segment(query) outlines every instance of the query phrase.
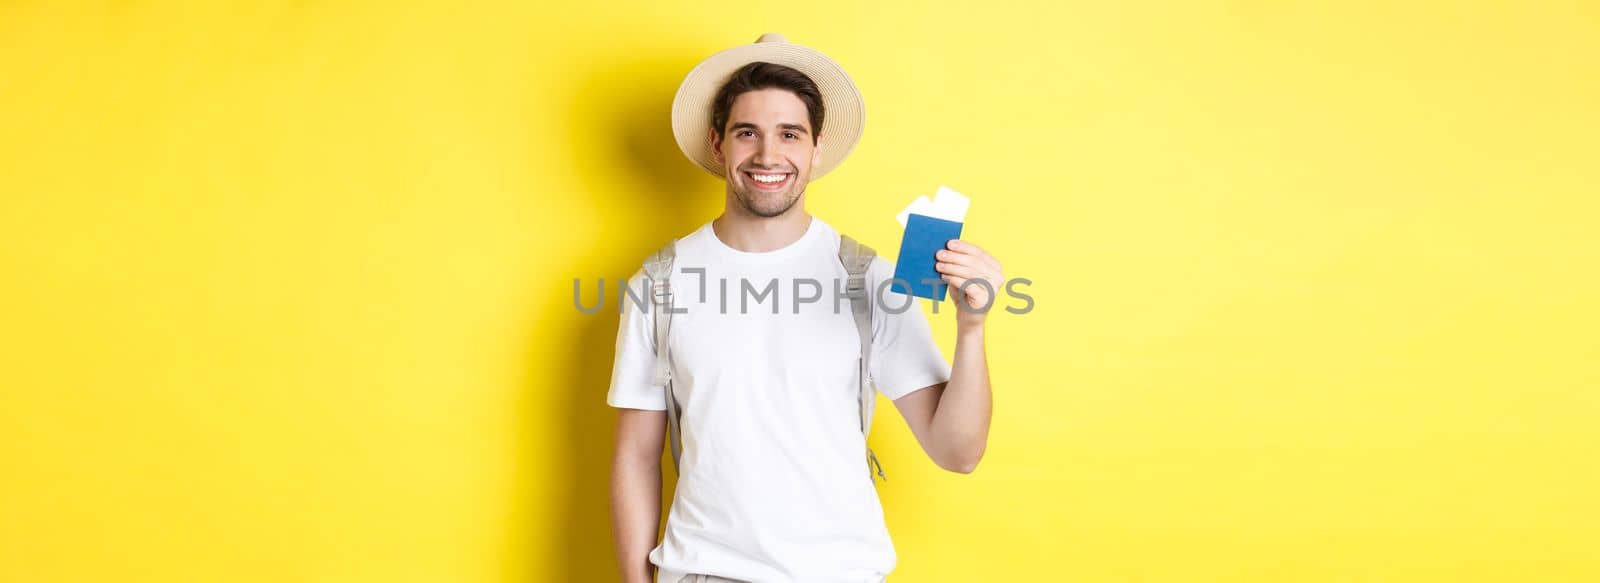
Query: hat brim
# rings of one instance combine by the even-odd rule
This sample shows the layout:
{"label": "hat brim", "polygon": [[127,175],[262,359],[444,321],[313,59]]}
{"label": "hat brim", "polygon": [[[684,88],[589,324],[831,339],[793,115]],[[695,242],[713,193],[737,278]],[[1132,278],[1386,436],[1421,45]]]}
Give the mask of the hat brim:
{"label": "hat brim", "polygon": [[811,48],[786,42],[757,42],[725,50],[708,57],[688,73],[675,96],[672,111],[672,124],[677,143],[686,156],[714,176],[725,178],[724,167],[713,158],[709,132],[712,128],[712,103],[717,93],[736,70],[751,62],[769,62],[795,68],[811,78],[821,93],[825,111],[824,121],[819,136],[822,140],[820,157],[811,170],[810,180],[819,179],[837,167],[855,147],[864,129],[864,102],[854,83],[841,67],[831,59]]}

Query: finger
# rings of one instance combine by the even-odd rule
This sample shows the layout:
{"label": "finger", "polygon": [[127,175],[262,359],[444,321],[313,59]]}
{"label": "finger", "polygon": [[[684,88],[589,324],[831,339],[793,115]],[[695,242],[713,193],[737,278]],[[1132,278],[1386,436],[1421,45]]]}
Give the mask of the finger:
{"label": "finger", "polygon": [[961,251],[973,248],[976,248],[976,246],[962,239],[952,239],[947,241],[946,248],[955,251]]}
{"label": "finger", "polygon": [[947,248],[952,251],[969,254],[978,255],[987,255],[986,251],[968,241],[960,239],[952,239],[947,244]]}
{"label": "finger", "polygon": [[987,268],[985,262],[978,256],[947,251],[941,251],[936,254],[936,261],[940,261],[978,268]]}
{"label": "finger", "polygon": [[988,253],[984,253],[981,258],[986,265],[997,274],[1003,270],[998,260]]}
{"label": "finger", "polygon": [[972,256],[981,256],[982,251],[971,244],[957,239],[953,239],[947,242],[945,249],[948,253]]}
{"label": "finger", "polygon": [[959,276],[966,279],[983,273],[977,266],[967,265],[958,263],[944,262],[936,262],[935,267],[939,273]]}
{"label": "finger", "polygon": [[998,260],[986,254],[982,257],[982,261],[987,267],[991,271],[995,274],[998,275],[1002,270],[1001,266]]}
{"label": "finger", "polygon": [[941,251],[936,256],[936,260],[960,265],[964,265],[988,272],[996,272],[1000,271],[999,267],[996,261],[977,255],[946,251]]}
{"label": "finger", "polygon": [[993,256],[981,248],[967,241],[958,239],[953,239],[947,244],[948,250],[959,255],[970,256],[974,256],[987,263],[997,271],[1000,269],[1000,264]]}
{"label": "finger", "polygon": [[[972,293],[979,294],[988,292],[994,289],[992,279],[986,274],[979,273],[969,276],[965,276],[954,274],[942,277],[956,286],[966,285],[970,290],[979,290]],[[967,285],[970,281],[972,285]]]}
{"label": "finger", "polygon": [[968,281],[977,280],[981,284],[975,284],[975,287],[981,287],[987,283],[989,290],[994,288],[993,281],[999,281],[998,276],[981,268],[951,264],[936,264],[936,269],[941,272],[942,277],[954,277],[960,280],[954,285],[960,285]]}
{"label": "finger", "polygon": [[958,299],[968,300],[968,305],[974,308],[981,307],[990,301],[989,290],[981,284],[965,285],[968,281],[972,281],[975,279],[951,275],[941,276]]}

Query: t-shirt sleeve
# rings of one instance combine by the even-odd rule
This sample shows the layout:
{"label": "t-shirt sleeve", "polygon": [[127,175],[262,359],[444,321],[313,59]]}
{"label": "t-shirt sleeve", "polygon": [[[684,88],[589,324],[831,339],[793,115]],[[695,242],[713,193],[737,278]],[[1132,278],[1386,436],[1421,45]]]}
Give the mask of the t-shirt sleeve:
{"label": "t-shirt sleeve", "polygon": [[[621,314],[615,348],[615,358],[606,403],[612,407],[650,410],[666,410],[665,392],[654,385],[655,340],[652,313],[647,313],[624,293],[611,296],[621,298]],[[650,295],[637,293],[644,288],[645,276],[642,267],[630,277],[627,285],[647,302]]]}
{"label": "t-shirt sleeve", "polygon": [[944,357],[934,338],[922,305],[923,299],[893,291],[886,282],[892,278],[894,264],[881,257],[875,257],[868,272],[876,304],[873,314],[872,376],[879,391],[892,401],[912,392],[950,380],[951,365]]}

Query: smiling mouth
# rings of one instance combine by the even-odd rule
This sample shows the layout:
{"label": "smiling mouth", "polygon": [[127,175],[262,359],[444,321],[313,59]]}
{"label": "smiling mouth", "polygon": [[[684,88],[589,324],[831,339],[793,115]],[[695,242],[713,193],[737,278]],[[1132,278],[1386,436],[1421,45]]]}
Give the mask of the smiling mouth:
{"label": "smiling mouth", "polygon": [[779,190],[787,186],[794,176],[792,173],[762,173],[745,171],[741,173],[745,176],[747,182],[758,190]]}

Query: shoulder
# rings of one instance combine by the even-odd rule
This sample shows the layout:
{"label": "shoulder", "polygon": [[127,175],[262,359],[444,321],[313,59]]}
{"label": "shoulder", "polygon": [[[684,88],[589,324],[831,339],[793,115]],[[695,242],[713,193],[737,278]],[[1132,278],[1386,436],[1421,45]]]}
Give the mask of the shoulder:
{"label": "shoulder", "polygon": [[661,253],[668,253],[674,258],[694,254],[696,250],[704,245],[704,239],[708,232],[710,223],[708,222],[681,236],[660,241],[657,246],[647,251],[640,261],[641,266],[648,266],[649,262],[655,258]]}
{"label": "shoulder", "polygon": [[813,216],[812,219],[815,223],[814,236],[822,241],[820,248],[825,249],[831,253],[837,254],[841,248],[843,233],[830,224],[819,217]]}
{"label": "shoulder", "polygon": [[867,273],[870,280],[875,281],[883,281],[891,278],[894,270],[894,263],[880,254],[878,254],[872,260]]}
{"label": "shoulder", "polygon": [[866,276],[870,289],[876,290],[894,277],[895,263],[881,251],[873,248],[874,252],[867,269]]}
{"label": "shoulder", "polygon": [[822,223],[821,230],[825,233],[828,243],[826,247],[830,253],[838,256],[842,254],[843,246],[847,237],[863,247],[863,251],[872,255],[871,261],[868,268],[868,276],[872,279],[886,278],[893,270],[893,262],[884,257],[884,251],[878,246],[867,240],[858,237],[854,237],[835,229],[826,223]]}

